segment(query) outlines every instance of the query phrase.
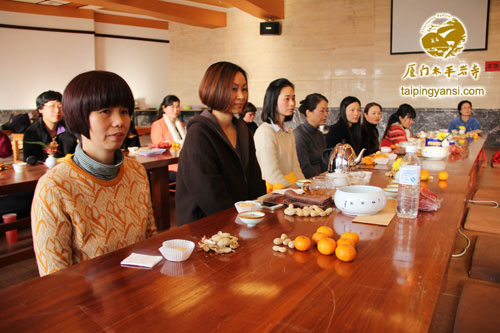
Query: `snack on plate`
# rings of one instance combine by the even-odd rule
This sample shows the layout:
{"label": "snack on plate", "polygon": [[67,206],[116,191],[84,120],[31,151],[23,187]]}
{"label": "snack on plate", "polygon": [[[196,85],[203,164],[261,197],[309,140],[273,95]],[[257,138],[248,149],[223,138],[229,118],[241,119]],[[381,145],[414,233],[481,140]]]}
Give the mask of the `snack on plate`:
{"label": "snack on plate", "polygon": [[375,163],[375,161],[373,157],[369,156],[366,156],[362,158],[362,162],[361,163],[365,165],[374,165]]}
{"label": "snack on plate", "polygon": [[233,236],[229,233],[224,233],[220,230],[218,233],[207,239],[204,235],[199,243],[198,241],[199,250],[202,250],[206,252],[213,251],[217,254],[223,254],[235,252],[235,249],[239,247],[238,238]]}
{"label": "snack on plate", "polygon": [[[168,141],[165,141],[150,145],[149,149],[150,148],[169,149],[172,147],[172,144]],[[142,148],[141,149],[142,151]]]}

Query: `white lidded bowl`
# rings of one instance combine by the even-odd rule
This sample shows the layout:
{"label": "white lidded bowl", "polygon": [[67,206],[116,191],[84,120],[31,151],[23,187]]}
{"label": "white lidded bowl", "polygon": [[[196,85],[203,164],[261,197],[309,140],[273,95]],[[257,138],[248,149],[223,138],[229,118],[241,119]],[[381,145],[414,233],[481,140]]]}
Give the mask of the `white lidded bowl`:
{"label": "white lidded bowl", "polygon": [[445,148],[436,146],[425,146],[427,147],[423,147],[421,151],[421,155],[426,158],[431,159],[438,160],[443,158],[447,156],[447,151]]}
{"label": "white lidded bowl", "polygon": [[166,259],[170,261],[178,262],[187,260],[190,256],[194,250],[195,244],[191,241],[180,239],[174,239],[163,242],[163,246],[158,249],[164,257]]}
{"label": "white lidded bowl", "polygon": [[386,196],[382,188],[374,186],[362,185],[353,185],[337,189],[334,197],[334,201],[337,208],[347,215],[371,215],[375,214],[384,208],[386,203]]}
{"label": "white lidded bowl", "polygon": [[235,203],[234,205],[238,212],[239,213],[247,211],[251,211],[260,210],[261,208],[260,202],[248,200],[246,201],[240,201]]}
{"label": "white lidded bowl", "polygon": [[385,146],[383,147],[381,147],[380,150],[382,153],[390,153],[392,152],[392,148]]}
{"label": "white lidded bowl", "polygon": [[257,224],[261,222],[265,216],[265,213],[261,211],[247,211],[238,214],[238,218],[249,227],[253,227]]}

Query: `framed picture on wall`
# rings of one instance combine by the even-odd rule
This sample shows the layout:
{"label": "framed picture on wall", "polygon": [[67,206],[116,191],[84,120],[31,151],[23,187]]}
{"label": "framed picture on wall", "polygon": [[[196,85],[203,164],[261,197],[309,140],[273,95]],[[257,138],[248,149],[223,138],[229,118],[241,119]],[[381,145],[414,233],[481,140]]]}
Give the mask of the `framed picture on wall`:
{"label": "framed picture on wall", "polygon": [[392,0],[391,9],[391,54],[423,53],[424,49],[445,55],[452,52],[461,51],[486,50],[488,39],[489,0],[442,0],[438,1],[432,0]]}

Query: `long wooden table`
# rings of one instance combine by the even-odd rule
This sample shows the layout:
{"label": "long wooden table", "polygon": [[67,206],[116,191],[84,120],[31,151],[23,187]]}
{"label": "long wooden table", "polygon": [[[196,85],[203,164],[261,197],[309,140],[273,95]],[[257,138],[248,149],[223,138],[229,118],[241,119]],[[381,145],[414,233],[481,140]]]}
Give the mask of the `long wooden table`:
{"label": "long wooden table", "polygon": [[[76,331],[87,332],[110,331],[173,331],[177,332],[210,331],[336,331],[424,332],[429,329],[453,248],[457,229],[464,213],[471,175],[484,139],[469,145],[466,156],[455,162],[445,162],[450,175],[447,186],[439,186],[436,179],[425,185],[444,199],[438,212],[420,212],[417,220],[394,219],[388,227],[353,223],[352,218],[337,212],[327,217],[286,217],[281,211],[267,214],[263,222],[252,229],[236,222],[236,210],[230,209],[181,227],[170,230],[144,241],[42,278],[0,291],[1,331]],[[209,236],[220,230],[240,237],[240,248],[227,256],[195,251],[188,261],[180,263],[162,261],[151,270],[120,267],[120,262],[132,252],[159,255],[158,249],[164,240],[179,238],[198,241],[205,235]],[[321,224],[333,227],[337,237],[345,231],[356,231],[360,236],[357,259],[350,263],[341,262],[333,256],[323,256],[314,249],[304,252],[289,250],[285,253],[272,252],[273,239],[284,233],[290,236],[311,235]],[[375,170],[370,184],[383,187],[390,181],[383,170]]]}

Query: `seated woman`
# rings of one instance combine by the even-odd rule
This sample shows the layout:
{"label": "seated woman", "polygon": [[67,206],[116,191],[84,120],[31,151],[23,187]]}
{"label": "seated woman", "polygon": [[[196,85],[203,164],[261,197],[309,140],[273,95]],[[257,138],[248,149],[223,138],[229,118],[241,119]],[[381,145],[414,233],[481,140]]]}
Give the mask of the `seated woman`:
{"label": "seated woman", "polygon": [[255,153],[255,149],[252,134],[245,124],[233,115],[242,113],[248,98],[248,91],[246,73],[240,66],[227,62],[219,62],[209,66],[200,85],[199,92],[200,100],[212,110],[204,110],[200,115],[195,116],[188,124],[188,131],[179,159],[179,166],[177,176],[176,199],[176,210],[177,226],[182,225],[232,207],[236,201],[254,199],[265,193],[265,187]]}
{"label": "seated woman", "polygon": [[139,147],[141,146],[139,136],[137,131],[135,127],[134,121],[131,120],[130,127],[125,139],[122,144],[121,149],[123,150],[127,150],[127,148],[132,147]]}
{"label": "seated woman", "polygon": [[46,91],[39,95],[36,100],[37,108],[40,118],[26,129],[23,139],[23,152],[24,160],[33,164],[37,161],[45,161],[48,155],[44,150],[43,144],[48,145],[51,141],[56,140],[58,147],[55,157],[60,157],[74,153],[77,143],[76,137],[68,132],[64,124],[61,100],[62,96],[59,92],[51,91]]}
{"label": "seated woman", "polygon": [[361,127],[361,147],[366,149],[365,155],[369,155],[374,153],[378,151],[380,147],[379,134],[377,129],[377,125],[380,121],[382,116],[382,108],[380,104],[374,102],[368,103],[365,107],[363,117],[364,115],[363,121]]}
{"label": "seated woman", "polygon": [[299,111],[306,117],[306,121],[298,126],[294,131],[296,145],[296,149],[301,169],[306,178],[310,178],[318,175],[327,170],[328,165],[323,161],[322,156],[326,148],[326,140],[324,134],[319,130],[319,126],[325,125],[328,115],[328,101],[325,96],[317,93],[307,95],[305,99],[300,102]]}
{"label": "seated woman", "polygon": [[261,117],[263,122],[257,130],[254,136],[255,141],[257,158],[262,171],[263,178],[266,182],[268,192],[294,184],[296,180],[304,178],[298,159],[294,135],[287,127],[285,122],[292,120],[295,106],[295,98],[294,85],[287,79],[281,78],[271,82],[266,90]]}
{"label": "seated woman", "polygon": [[240,117],[248,127],[251,131],[253,135],[257,130],[258,126],[254,121],[257,109],[256,108],[252,103],[248,102],[245,108]]}
{"label": "seated woman", "polygon": [[410,128],[412,123],[416,116],[416,113],[412,106],[408,104],[403,104],[399,106],[397,111],[390,116],[384,135],[381,146],[387,146],[389,147],[403,141],[408,141],[412,136]]}
{"label": "seated woman", "polygon": [[63,110],[68,128],[73,133],[79,136],[80,140],[74,155],[47,172],[38,182],[34,196],[31,214],[33,241],[39,272],[41,276],[55,272],[73,265],[143,240],[156,233],[147,174],[143,166],[133,159],[125,158],[120,148],[130,126],[130,117],[134,109],[134,97],[128,85],[120,76],[110,72],[100,71],[90,71],[79,75],[72,79],[64,91],[63,102]]}
{"label": "seated woman", "polygon": [[[164,141],[168,141],[171,143],[177,142],[183,144],[186,134],[184,123],[179,120],[178,117],[180,113],[180,101],[178,97],[174,95],[166,95],[164,98],[158,111],[158,115],[159,119],[153,122],[151,129],[151,140],[152,144],[157,144]],[[169,181],[175,182],[178,168],[178,164],[171,164],[169,167]]]}
{"label": "seated woman", "polygon": [[361,149],[361,104],[358,98],[352,96],[348,96],[343,99],[340,104],[340,116],[338,120],[330,129],[327,135],[326,134],[327,147],[334,148],[338,143],[342,143],[344,141],[352,146],[357,154]]}
{"label": "seated woman", "polygon": [[163,141],[168,141],[171,143],[177,142],[181,143],[184,141],[186,134],[184,125],[178,118],[180,111],[180,101],[178,97],[174,95],[167,95],[162,102],[158,114],[159,119],[153,122],[151,129],[151,141],[153,144],[157,144]]}
{"label": "seated woman", "polygon": [[461,126],[465,127],[465,133],[473,130],[477,130],[482,129],[478,120],[471,116],[472,112],[472,106],[471,102],[467,100],[462,100],[458,105],[458,110],[459,116],[451,121],[449,125],[448,130],[450,133],[454,130],[459,131],[459,127]]}

